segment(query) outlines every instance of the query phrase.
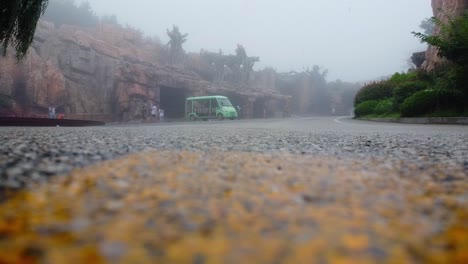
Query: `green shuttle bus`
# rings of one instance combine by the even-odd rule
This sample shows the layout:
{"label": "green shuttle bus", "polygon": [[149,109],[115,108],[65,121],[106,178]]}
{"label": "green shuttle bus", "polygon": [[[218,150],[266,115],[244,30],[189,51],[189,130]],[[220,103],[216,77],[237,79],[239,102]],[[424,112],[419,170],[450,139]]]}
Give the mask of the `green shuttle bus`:
{"label": "green shuttle bus", "polygon": [[236,110],[232,105],[228,98],[224,96],[202,96],[200,97],[190,97],[186,99],[185,108],[185,117],[193,121],[200,119],[204,120],[211,119],[215,118],[219,120],[223,120],[224,118],[228,118],[232,120],[237,118],[238,114]]}

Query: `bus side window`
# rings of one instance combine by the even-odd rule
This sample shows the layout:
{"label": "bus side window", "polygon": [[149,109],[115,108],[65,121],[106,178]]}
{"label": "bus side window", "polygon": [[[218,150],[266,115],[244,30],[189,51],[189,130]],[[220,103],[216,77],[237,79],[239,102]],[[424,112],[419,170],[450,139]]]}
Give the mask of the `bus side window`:
{"label": "bus side window", "polygon": [[193,105],[194,111],[196,114],[200,114],[201,113],[200,109],[201,111],[201,105],[199,100],[195,100],[194,102],[193,100]]}
{"label": "bus side window", "polygon": [[211,107],[213,108],[217,108],[219,106],[217,100],[216,99],[212,99],[211,102]]}
{"label": "bus side window", "polygon": [[215,114],[216,112],[217,107],[219,106],[217,100],[215,99],[211,99],[211,114]]}

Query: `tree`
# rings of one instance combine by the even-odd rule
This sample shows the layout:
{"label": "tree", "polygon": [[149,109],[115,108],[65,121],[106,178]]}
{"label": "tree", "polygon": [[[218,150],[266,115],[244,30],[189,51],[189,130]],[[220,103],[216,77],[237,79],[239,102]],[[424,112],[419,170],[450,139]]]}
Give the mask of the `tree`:
{"label": "tree", "polygon": [[10,45],[16,50],[16,56],[18,60],[21,60],[26,54],[33,40],[38,20],[45,10],[49,0],[2,0],[0,3],[0,51],[4,57],[6,56],[7,50]]}
{"label": "tree", "polygon": [[[440,19],[434,17],[430,19],[439,29],[439,33],[436,35],[430,35],[413,32],[414,35],[430,45],[437,47],[439,56],[445,58],[454,64],[452,68],[453,74],[449,74],[445,79],[448,80],[453,78],[455,82],[455,87],[451,87],[462,91],[468,100],[468,12],[466,12],[462,15],[454,17],[447,17],[447,23],[443,23]],[[444,85],[450,88],[451,85]]]}
{"label": "tree", "polygon": [[176,64],[180,62],[182,55],[183,57],[184,51],[182,46],[187,40],[187,38],[188,34],[181,34],[178,27],[174,25],[173,24],[173,28],[171,32],[168,28],[167,31],[167,35],[168,35],[170,39],[168,43],[166,44],[169,46],[170,50],[170,57],[171,63],[175,63]]}
{"label": "tree", "polygon": [[240,84],[247,85],[250,79],[251,74],[253,70],[254,64],[259,61],[259,57],[248,57],[247,53],[245,49],[242,45],[238,44],[236,49],[235,52],[236,52],[237,70],[239,74],[239,80]]}
{"label": "tree", "polygon": [[453,18],[448,17],[448,22],[444,23],[439,19],[435,17],[430,19],[434,24],[440,28],[440,33],[436,35],[432,35],[420,33],[412,32],[416,37],[421,39],[422,41],[438,48],[439,56],[443,57],[459,65],[468,65],[468,12],[460,16]]}
{"label": "tree", "polygon": [[427,35],[433,35],[435,32],[435,25],[432,19],[431,18],[427,18],[422,21],[421,22],[419,27],[424,30],[424,34]]}

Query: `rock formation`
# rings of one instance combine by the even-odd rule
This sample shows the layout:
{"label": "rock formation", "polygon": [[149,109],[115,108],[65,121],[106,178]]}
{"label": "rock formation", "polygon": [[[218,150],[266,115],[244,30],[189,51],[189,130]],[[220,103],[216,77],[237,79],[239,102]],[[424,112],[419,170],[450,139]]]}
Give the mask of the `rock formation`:
{"label": "rock formation", "polygon": [[417,52],[413,53],[411,57],[411,61],[417,68],[421,68],[426,59],[426,52],[424,51],[420,52]]}
{"label": "rock formation", "polygon": [[[468,0],[432,0],[432,7],[434,16],[441,20],[442,22],[446,22],[448,17],[460,15],[468,9]],[[437,48],[430,46],[426,53],[426,61],[422,66],[427,70],[432,70],[443,62],[443,59],[437,55]],[[437,27],[435,34],[439,33],[439,29]]]}
{"label": "rock formation", "polygon": [[111,121],[121,121],[142,120],[147,116],[150,105],[154,103],[167,108],[172,106],[168,100],[176,100],[178,105],[174,109],[183,113],[167,111],[175,117],[183,117],[184,98],[188,96],[211,94],[234,94],[237,99],[237,104],[242,104],[249,113],[253,112],[254,102],[268,100],[287,100],[286,96],[281,96],[271,91],[258,92],[252,89],[240,91],[239,87],[205,81],[197,74],[187,69],[163,64],[160,58],[163,54],[163,48],[158,43],[144,39],[138,31],[113,25],[101,25],[96,28],[82,28],[66,25],[56,27],[51,23],[41,21],[38,25],[33,44],[24,62],[18,65],[12,58],[0,58],[0,99],[13,102],[7,114],[21,116],[46,116],[48,105],[54,105],[59,113],[63,113],[69,118],[78,118]]}

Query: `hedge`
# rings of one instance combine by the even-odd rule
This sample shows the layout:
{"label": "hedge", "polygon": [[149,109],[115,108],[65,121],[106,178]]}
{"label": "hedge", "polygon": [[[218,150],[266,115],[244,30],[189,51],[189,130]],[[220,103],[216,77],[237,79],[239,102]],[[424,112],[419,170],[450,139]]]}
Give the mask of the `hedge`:
{"label": "hedge", "polygon": [[425,82],[421,81],[416,81],[412,82],[406,82],[401,84],[393,90],[393,96],[397,105],[399,105],[404,102],[404,100],[412,95],[417,92],[420,91],[427,89],[429,84]]}
{"label": "hedge", "polygon": [[374,109],[374,113],[379,115],[386,114],[393,112],[395,110],[394,105],[394,100],[391,98],[387,99],[385,99],[378,102],[378,103]]}
{"label": "hedge", "polygon": [[389,82],[385,81],[381,81],[379,82],[375,82],[365,85],[357,94],[355,98],[355,103],[353,104],[357,107],[360,104],[365,101],[380,100],[388,98],[392,96],[393,87]]}
{"label": "hedge", "polygon": [[366,115],[373,114],[376,107],[379,103],[379,101],[375,100],[369,100],[371,101],[366,101],[359,104],[355,109],[355,116],[358,117],[364,116]]}
{"label": "hedge", "polygon": [[417,92],[411,96],[404,101],[401,106],[401,117],[412,117],[425,115],[433,113],[437,111],[449,109],[453,109],[456,111],[463,111],[463,100],[460,92],[453,90],[438,90],[435,89],[431,90],[425,90]]}

